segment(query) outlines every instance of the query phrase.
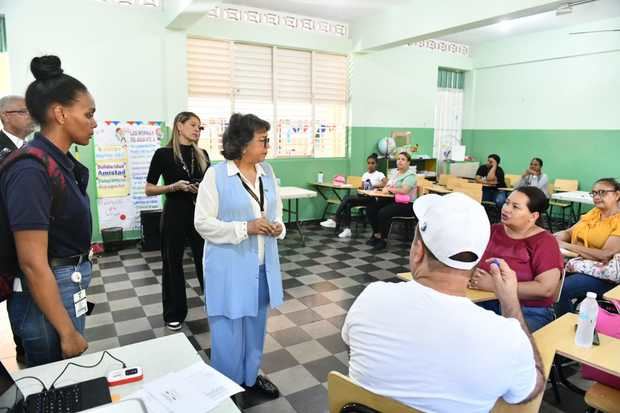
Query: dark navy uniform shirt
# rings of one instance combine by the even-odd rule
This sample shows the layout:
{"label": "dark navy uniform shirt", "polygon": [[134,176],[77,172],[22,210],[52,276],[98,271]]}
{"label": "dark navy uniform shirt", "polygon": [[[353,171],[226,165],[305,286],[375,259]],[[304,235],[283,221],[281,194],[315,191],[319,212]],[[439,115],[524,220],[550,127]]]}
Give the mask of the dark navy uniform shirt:
{"label": "dark navy uniform shirt", "polygon": [[3,173],[0,179],[0,202],[3,202],[8,216],[9,226],[13,232],[25,230],[48,230],[48,258],[62,258],[87,253],[90,247],[92,231],[89,198],[86,191],[90,172],[69,153],[65,154],[44,136],[36,132],[34,139],[30,144],[43,150],[53,157],[65,178],[66,185],[61,203],[63,209],[52,218],[52,191],[49,177],[42,164],[34,159],[23,159],[16,162]]}

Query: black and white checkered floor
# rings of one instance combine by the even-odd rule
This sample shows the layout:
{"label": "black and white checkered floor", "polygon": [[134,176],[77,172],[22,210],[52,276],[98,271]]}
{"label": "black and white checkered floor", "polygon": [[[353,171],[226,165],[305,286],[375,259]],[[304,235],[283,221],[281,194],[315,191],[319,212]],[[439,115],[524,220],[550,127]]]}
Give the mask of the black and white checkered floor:
{"label": "black and white checkered floor", "polygon": [[[364,233],[347,240],[339,239],[330,231],[313,224],[304,226],[306,245],[302,246],[297,233],[290,230],[286,240],[279,243],[285,290],[285,303],[277,310],[272,311],[269,317],[262,370],[281,389],[282,397],[274,401],[249,400],[244,412],[291,412],[310,413],[327,411],[327,373],[332,370],[347,373],[347,351],[339,334],[346,312],[356,297],[368,283],[379,280],[397,282],[396,273],[408,270],[408,256],[409,242],[392,240],[388,248],[379,254],[372,253],[364,242],[368,237]],[[86,337],[89,342],[89,352],[98,351],[170,334],[162,320],[161,289],[161,260],[159,251],[142,252],[137,248],[104,255],[97,259],[89,292],[90,300],[96,302],[95,311],[87,319]],[[187,293],[190,310],[182,331],[208,363],[210,348],[210,336],[208,323],[203,310],[203,303],[190,256],[184,260],[187,282]],[[561,386],[562,404],[556,404],[552,393],[548,389],[541,412],[583,412],[585,408],[582,398]]]}

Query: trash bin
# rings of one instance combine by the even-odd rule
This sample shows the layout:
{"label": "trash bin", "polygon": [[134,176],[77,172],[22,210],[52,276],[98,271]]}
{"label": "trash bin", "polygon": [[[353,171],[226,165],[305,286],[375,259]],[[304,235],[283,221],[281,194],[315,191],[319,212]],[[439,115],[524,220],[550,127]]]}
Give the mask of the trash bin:
{"label": "trash bin", "polygon": [[101,229],[101,233],[105,252],[116,252],[122,248],[123,240],[123,227],[110,227]]}

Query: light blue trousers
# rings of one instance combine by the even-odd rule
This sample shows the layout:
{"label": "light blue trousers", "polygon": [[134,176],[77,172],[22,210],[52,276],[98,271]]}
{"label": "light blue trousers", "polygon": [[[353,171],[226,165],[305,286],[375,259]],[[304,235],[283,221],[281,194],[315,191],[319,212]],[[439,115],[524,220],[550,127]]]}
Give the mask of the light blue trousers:
{"label": "light blue trousers", "polygon": [[258,310],[256,318],[249,316],[233,319],[223,316],[208,316],[211,335],[211,366],[238,384],[244,384],[248,386],[254,385],[258,374],[262,359],[267,317],[269,309],[269,291],[266,276],[265,267],[261,265],[259,273]]}

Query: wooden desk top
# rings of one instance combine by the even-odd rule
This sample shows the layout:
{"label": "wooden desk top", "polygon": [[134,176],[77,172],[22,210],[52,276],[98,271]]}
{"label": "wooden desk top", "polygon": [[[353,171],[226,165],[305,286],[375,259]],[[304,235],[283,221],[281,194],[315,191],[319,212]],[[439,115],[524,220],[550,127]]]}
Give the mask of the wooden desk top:
{"label": "wooden desk top", "polygon": [[379,190],[366,190],[358,189],[358,193],[364,195],[374,197],[394,198],[394,194],[390,193],[384,193],[383,191]]}
{"label": "wooden desk top", "polygon": [[[470,299],[474,303],[492,300],[496,299],[495,293],[473,289],[468,288],[466,291],[466,297]],[[404,273],[398,273],[397,277],[404,281],[410,281],[413,279],[410,272],[406,272]]]}
{"label": "wooden desk top", "polygon": [[433,185],[423,188],[426,190],[433,193],[443,194],[447,194],[453,192],[453,191],[443,186],[437,184],[433,184]]}
{"label": "wooden desk top", "polygon": [[[620,339],[613,338],[599,333],[600,345],[589,348],[583,348],[576,346],[574,342],[575,332],[574,326],[577,322],[578,316],[575,314],[569,313],[552,322],[538,331],[534,334],[537,344],[541,347],[549,345],[554,346],[557,353],[576,361],[583,363],[607,372],[620,377]],[[540,344],[537,335],[540,332],[544,339]]]}
{"label": "wooden desk top", "polygon": [[619,285],[614,288],[603,295],[604,298],[610,300],[620,300],[620,285]]}
{"label": "wooden desk top", "polygon": [[353,187],[352,185],[348,184],[336,184],[324,182],[325,183],[311,182],[310,185],[321,187],[336,189],[352,189]]}

